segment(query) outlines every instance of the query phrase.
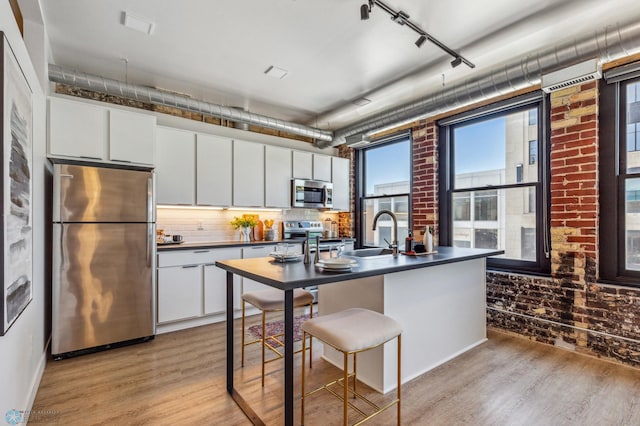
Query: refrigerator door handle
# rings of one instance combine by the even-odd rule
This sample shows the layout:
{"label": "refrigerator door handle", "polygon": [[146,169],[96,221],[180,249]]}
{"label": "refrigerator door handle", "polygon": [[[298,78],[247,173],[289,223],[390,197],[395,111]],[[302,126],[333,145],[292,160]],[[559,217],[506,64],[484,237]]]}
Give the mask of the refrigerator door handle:
{"label": "refrigerator door handle", "polygon": [[154,178],[150,177],[147,180],[147,222],[152,222],[154,221],[153,214],[153,179]]}
{"label": "refrigerator door handle", "polygon": [[147,248],[146,246],[147,251],[146,255],[147,261],[147,265],[148,267],[152,267],[152,257],[153,249],[152,245],[155,240],[154,236],[153,235],[153,223],[149,222],[147,224]]}

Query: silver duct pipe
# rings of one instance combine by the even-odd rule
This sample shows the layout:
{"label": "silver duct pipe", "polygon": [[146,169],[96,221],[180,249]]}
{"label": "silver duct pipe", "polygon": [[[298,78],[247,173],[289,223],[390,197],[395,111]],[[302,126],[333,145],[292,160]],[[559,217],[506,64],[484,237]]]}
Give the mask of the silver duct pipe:
{"label": "silver duct pipe", "polygon": [[335,131],[333,143],[317,142],[316,146],[324,148],[330,145],[334,146],[344,143],[346,137],[361,134],[370,134],[393,126],[397,126],[465,106],[540,83],[542,75],[588,59],[598,58],[602,63],[630,55],[640,50],[640,21],[636,20],[630,23],[606,28],[600,32],[596,32],[594,37],[563,44],[541,52],[535,52],[520,60],[515,61],[464,81],[444,88],[413,102],[393,108]]}
{"label": "silver duct pipe", "polygon": [[157,105],[167,106],[229,120],[238,123],[244,123],[277,130],[326,142],[326,147],[331,144],[333,137],[332,132],[248,112],[243,110],[192,99],[186,96],[168,93],[144,86],[130,84],[119,81],[64,68],[54,64],[49,64],[48,69],[49,81],[60,83],[75,87]]}

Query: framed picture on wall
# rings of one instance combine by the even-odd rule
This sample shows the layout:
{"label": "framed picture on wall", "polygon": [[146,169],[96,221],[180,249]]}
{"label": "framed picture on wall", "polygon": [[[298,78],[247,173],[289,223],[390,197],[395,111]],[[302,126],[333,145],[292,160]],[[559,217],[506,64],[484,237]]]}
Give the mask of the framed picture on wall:
{"label": "framed picture on wall", "polygon": [[2,313],[2,323],[0,327],[0,335],[4,335],[32,300],[33,278],[33,257],[32,224],[33,220],[32,201],[32,162],[33,158],[32,141],[32,91],[4,34],[0,31],[0,76],[2,80],[0,87],[0,134],[3,148],[0,169],[2,178],[1,203],[3,217],[1,229],[3,243],[0,247],[1,274],[3,278],[0,290],[0,305]]}

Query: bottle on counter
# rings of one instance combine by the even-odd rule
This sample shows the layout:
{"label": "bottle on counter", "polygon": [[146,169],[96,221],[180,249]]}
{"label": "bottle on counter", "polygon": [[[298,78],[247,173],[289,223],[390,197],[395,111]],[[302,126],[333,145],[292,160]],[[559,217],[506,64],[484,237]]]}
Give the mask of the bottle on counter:
{"label": "bottle on counter", "polygon": [[423,242],[425,249],[427,253],[433,252],[433,239],[432,230],[430,226],[426,226],[424,232],[423,238]]}
{"label": "bottle on counter", "polygon": [[413,250],[413,238],[411,232],[409,232],[407,237],[405,239],[405,252],[412,252]]}

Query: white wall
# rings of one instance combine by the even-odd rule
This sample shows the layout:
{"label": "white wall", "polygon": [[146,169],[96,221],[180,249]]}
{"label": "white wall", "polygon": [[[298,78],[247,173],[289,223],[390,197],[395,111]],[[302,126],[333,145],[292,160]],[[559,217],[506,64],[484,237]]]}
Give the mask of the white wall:
{"label": "white wall", "polygon": [[[0,29],[4,34],[12,48],[33,92],[33,168],[32,172],[33,186],[33,299],[6,334],[0,338],[0,421],[4,421],[5,414],[9,409],[30,410],[46,360],[45,348],[49,337],[45,332],[45,318],[47,291],[49,283],[45,283],[45,195],[44,187],[46,160],[46,110],[45,97],[38,75],[42,75],[42,70],[35,70],[24,42],[21,37],[8,1],[0,1]],[[37,28],[38,22],[28,22],[27,27]],[[37,41],[31,38],[30,46],[38,45]],[[41,40],[45,36],[41,28],[40,34]],[[41,51],[35,55],[42,55]]]}

